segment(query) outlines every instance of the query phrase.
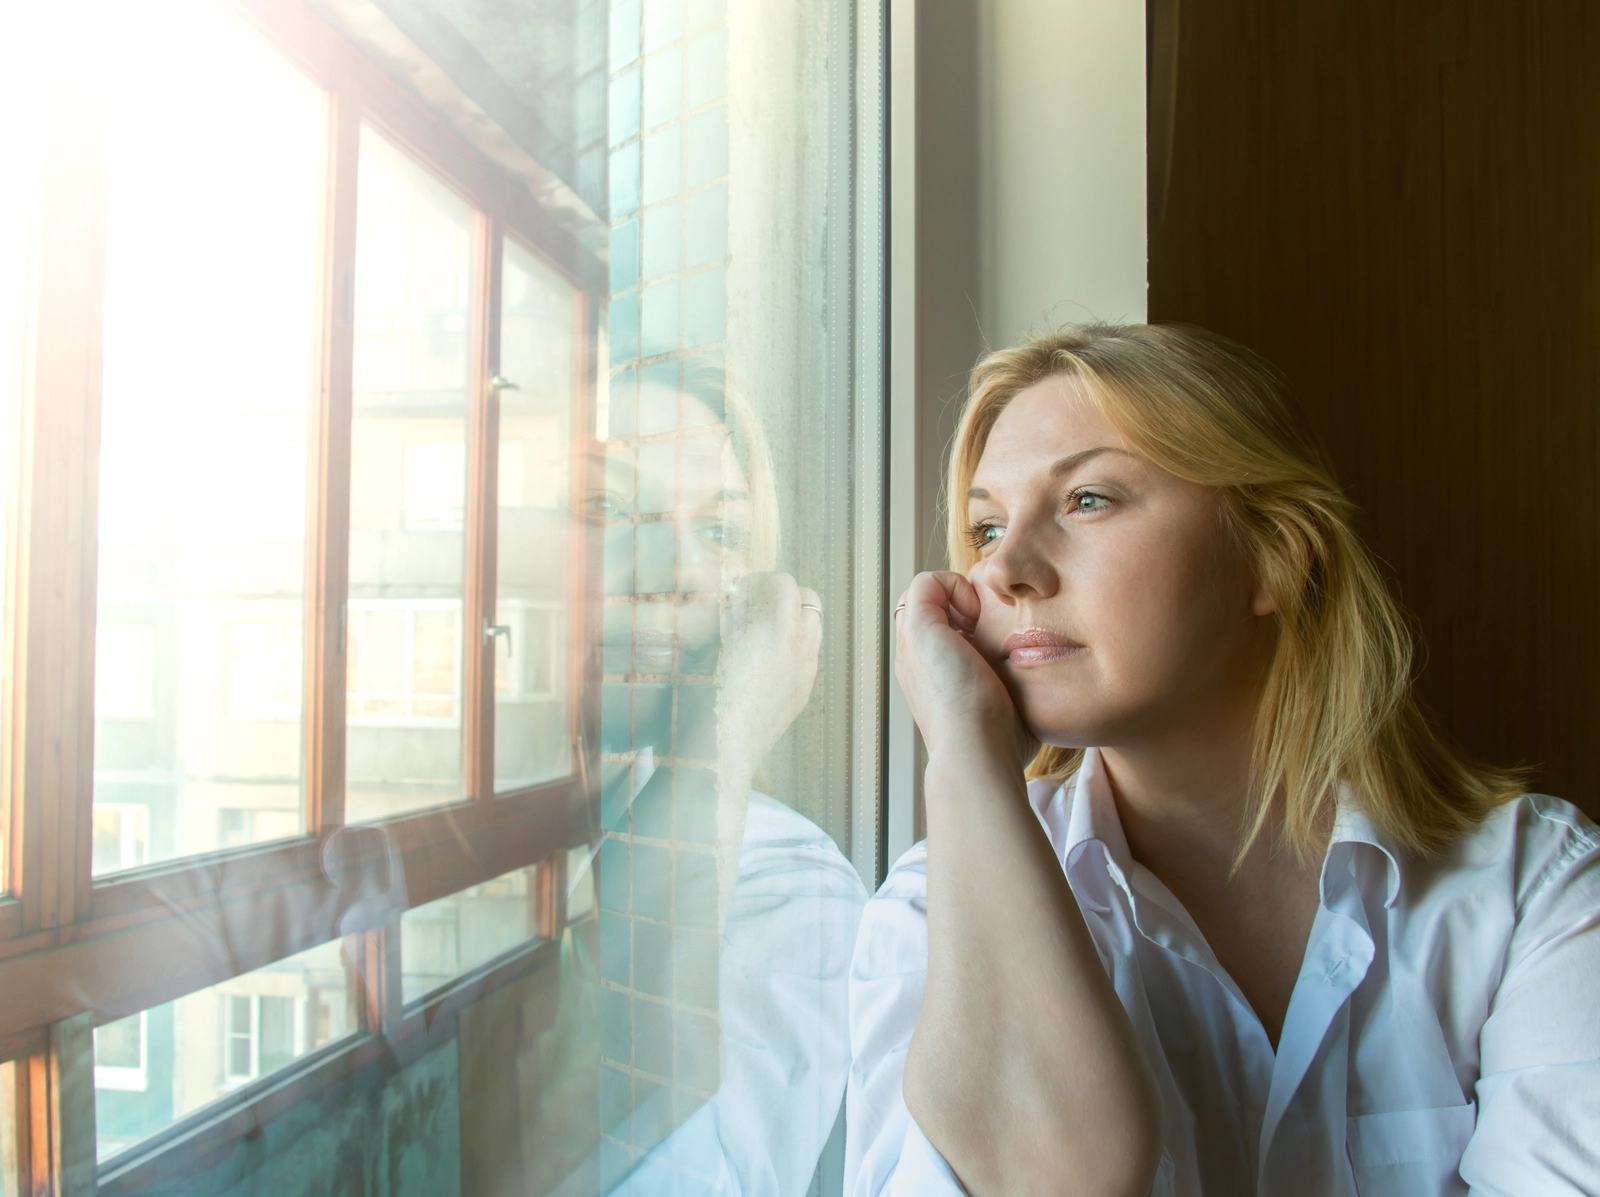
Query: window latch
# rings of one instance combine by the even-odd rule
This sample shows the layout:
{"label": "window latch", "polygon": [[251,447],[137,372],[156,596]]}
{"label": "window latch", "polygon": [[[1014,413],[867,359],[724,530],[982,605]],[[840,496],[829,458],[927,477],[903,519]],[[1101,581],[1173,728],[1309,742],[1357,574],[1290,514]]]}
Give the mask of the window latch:
{"label": "window latch", "polygon": [[505,390],[515,391],[520,389],[515,383],[497,374],[490,378],[487,385],[491,392],[497,392]]}
{"label": "window latch", "polygon": [[486,623],[484,629],[484,644],[491,644],[496,637],[504,636],[507,647],[507,657],[512,656],[512,629],[510,625],[502,625]]}

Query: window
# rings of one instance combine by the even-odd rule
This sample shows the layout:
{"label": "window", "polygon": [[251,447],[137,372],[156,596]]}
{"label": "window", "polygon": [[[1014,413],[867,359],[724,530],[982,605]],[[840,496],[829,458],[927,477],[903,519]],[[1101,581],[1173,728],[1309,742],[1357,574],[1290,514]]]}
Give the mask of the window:
{"label": "window", "polygon": [[96,1120],[100,1159],[106,1159],[164,1132],[182,1119],[214,1106],[247,1084],[281,1073],[304,1055],[350,1037],[357,1028],[349,974],[341,944],[336,940],[96,1028],[93,1041]]}
{"label": "window", "polygon": [[456,599],[354,600],[350,608],[348,661],[351,675],[349,699],[351,721],[390,726],[457,726],[460,718],[460,639],[461,605]]}
{"label": "window", "polygon": [[96,1089],[142,1091],[148,1088],[147,1057],[147,1014],[142,1013],[96,1028],[94,1032],[94,1081]]}
{"label": "window", "polygon": [[241,1083],[282,1068],[304,1050],[305,1029],[303,1004],[290,996],[230,993],[219,995],[224,1013],[224,1035],[223,1058],[224,1079],[229,1083]]}
{"label": "window", "polygon": [[[107,67],[106,147],[97,587],[101,629],[96,639],[96,800],[125,802],[132,776],[146,778],[153,828],[150,862],[213,849],[207,807],[238,778],[303,785],[299,735],[251,736],[228,721],[301,716],[291,666],[304,646],[306,468],[326,140],[325,95],[251,30],[214,3],[172,0],[142,20],[130,13],[108,18],[127,50]],[[263,609],[275,612],[276,631],[253,644],[238,625],[267,622],[245,613]]]}
{"label": "window", "polygon": [[[283,1078],[313,1094],[430,1022],[401,1001],[420,976],[430,1003],[511,983],[549,955],[564,906],[562,863],[586,839],[578,705],[587,614],[580,593],[564,583],[518,591],[496,612],[497,503],[538,511],[563,577],[583,577],[588,544],[571,498],[592,438],[601,263],[526,180],[386,74],[360,31],[312,21],[296,6],[234,6],[219,0],[166,0],[138,11],[112,7],[84,38],[45,14],[24,31],[38,54],[72,51],[72,66],[22,72],[29,94],[4,110],[9,154],[12,124],[61,153],[0,183],[0,365],[29,434],[22,512],[53,513],[16,576],[33,594],[20,635],[36,674],[9,678],[5,698],[46,676],[52,705],[29,703],[23,779],[0,828],[27,827],[17,890],[0,900],[0,943],[26,934],[41,951],[8,954],[0,1048],[28,1059],[81,1042],[82,1054],[51,1066],[92,1070],[101,1189],[192,1164],[191,1136],[234,1134],[211,1111],[254,1107]],[[499,702],[541,708],[534,744],[493,719]],[[500,443],[501,393],[532,397],[532,420]],[[519,742],[513,785],[496,798],[497,744]],[[521,391],[501,386],[501,324],[505,323]],[[33,349],[58,375],[12,368]],[[501,258],[513,262],[515,294],[505,302]],[[9,1147],[0,1172],[10,1185],[21,1165]],[[71,75],[96,82],[82,96],[62,82]]]}
{"label": "window", "polygon": [[503,602],[499,608],[499,617],[504,620],[503,637],[497,644],[495,684],[496,696],[507,703],[558,700],[563,698],[561,616],[560,605],[523,600],[517,603]]}
{"label": "window", "polygon": [[257,809],[230,807],[220,807],[217,812],[217,845],[222,848],[231,848],[292,837],[298,834],[300,827],[299,812],[293,809]]}
{"label": "window", "polygon": [[141,804],[119,803],[97,803],[93,815],[93,869],[96,874],[107,873],[140,867],[149,861],[149,807]]}
{"label": "window", "polygon": [[409,1005],[466,973],[523,944],[539,933],[538,871],[521,869],[406,912],[402,917],[402,1000]]}
{"label": "window", "polygon": [[[0,224],[24,212],[1,264],[16,280],[15,408],[4,462],[17,505],[4,600],[5,865],[0,925],[0,1184],[64,1185],[59,1143],[94,1155],[102,1195],[282,1188],[281,1161],[340,1159],[364,1179],[399,1161],[416,1192],[615,1190],[667,1158],[683,1191],[720,1164],[698,1156],[719,1106],[746,1111],[786,1190],[820,1186],[839,1098],[835,968],[878,864],[881,424],[873,4],[826,0],[796,29],[755,6],[684,0],[566,0],[552,5],[164,0],[106,7],[81,27],[42,5],[19,41],[0,28],[0,66],[23,44],[40,62],[0,119],[40,129],[38,180],[0,177]],[[737,1087],[760,1072],[738,1051],[782,1042],[790,1090]],[[790,613],[812,639],[776,640],[762,594],[819,595]]]}

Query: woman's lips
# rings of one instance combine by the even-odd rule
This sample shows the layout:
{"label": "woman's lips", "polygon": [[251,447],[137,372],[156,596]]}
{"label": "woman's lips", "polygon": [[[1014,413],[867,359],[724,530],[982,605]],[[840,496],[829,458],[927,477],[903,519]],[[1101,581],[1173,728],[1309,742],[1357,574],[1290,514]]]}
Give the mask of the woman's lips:
{"label": "woman's lips", "polygon": [[1059,660],[1084,648],[1082,644],[1058,633],[1038,628],[1028,628],[1015,632],[1005,640],[1003,647],[1006,653],[1008,663],[1014,666],[1033,666]]}
{"label": "woman's lips", "polygon": [[674,633],[652,629],[639,629],[635,635],[634,653],[636,672],[644,674],[663,674],[672,672],[678,639]]}

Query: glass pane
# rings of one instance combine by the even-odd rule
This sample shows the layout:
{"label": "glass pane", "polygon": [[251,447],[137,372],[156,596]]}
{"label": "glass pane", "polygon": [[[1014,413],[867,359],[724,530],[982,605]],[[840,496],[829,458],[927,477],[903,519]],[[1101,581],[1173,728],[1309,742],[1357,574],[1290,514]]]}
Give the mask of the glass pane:
{"label": "glass pane", "polygon": [[[15,36],[0,43],[0,162],[5,166],[0,171],[0,560],[4,560],[10,520],[11,424],[22,386],[20,349],[23,343],[32,218],[37,201],[39,132],[34,100],[28,91],[37,81],[35,73],[27,69],[25,39]],[[10,820],[0,802],[0,893],[6,892],[7,842]],[[0,627],[10,595],[0,585]]]}
{"label": "glass pane", "polygon": [[334,941],[129,1017],[98,1026],[94,1033],[96,1127],[99,1159],[104,1160],[248,1084],[282,1069],[307,1053],[355,1032],[356,1020],[341,942]]}
{"label": "glass pane", "polygon": [[823,120],[875,95],[870,80],[839,68],[873,62],[874,46],[835,41],[839,29],[871,30],[881,10],[821,0],[798,25],[755,3],[645,3],[612,6],[609,366],[604,399],[605,478],[587,508],[605,520],[598,883],[600,1192],[839,1191],[842,1132],[835,1134],[848,1069],[847,974],[858,919],[876,868],[875,775],[876,711],[854,703],[877,692],[880,482],[876,327],[858,322],[857,300],[876,311],[874,180],[856,172],[875,169],[876,118]]}
{"label": "glass pane", "polygon": [[98,874],[241,843],[297,834],[303,829],[301,696],[308,405],[313,366],[325,133],[324,95],[234,19],[212,4],[172,2],[154,6],[106,6],[120,52],[110,60],[109,169],[101,448],[96,686],[94,868]]}
{"label": "glass pane", "polygon": [[406,911],[402,917],[402,998],[407,1005],[530,939],[536,927],[535,868],[519,869],[450,896]]}
{"label": "glass pane", "polygon": [[365,822],[462,797],[463,607],[471,209],[382,136],[363,127],[360,152],[356,279],[350,597],[347,618],[347,819]]}
{"label": "glass pane", "polygon": [[569,774],[572,768],[572,666],[578,659],[567,638],[573,513],[569,497],[571,424],[577,344],[576,293],[570,284],[516,243],[507,240],[504,253],[500,374],[517,388],[501,390],[496,620],[507,632],[496,640],[495,709],[495,789],[501,793]]}

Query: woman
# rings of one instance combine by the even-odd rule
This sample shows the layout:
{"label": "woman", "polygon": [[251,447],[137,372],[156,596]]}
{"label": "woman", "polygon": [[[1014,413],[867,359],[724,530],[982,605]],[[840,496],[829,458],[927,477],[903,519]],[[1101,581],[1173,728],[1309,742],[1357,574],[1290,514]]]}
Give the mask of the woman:
{"label": "woman", "polygon": [[1597,1193],[1600,1178],[1600,832],[1567,802],[1522,795],[1514,774],[1465,763],[1434,739],[1411,696],[1411,641],[1324,457],[1270,365],[1213,334],[1171,326],[1088,326],[990,355],[975,370],[951,465],[951,571],[919,574],[897,608],[897,675],[927,745],[926,839],[901,858],[864,914],[851,973],[848,1193],[1302,1194]]}

